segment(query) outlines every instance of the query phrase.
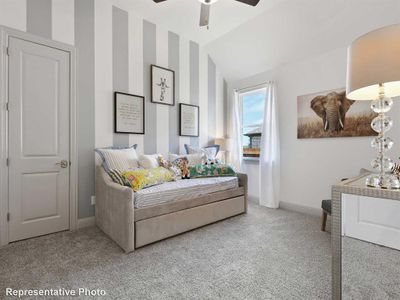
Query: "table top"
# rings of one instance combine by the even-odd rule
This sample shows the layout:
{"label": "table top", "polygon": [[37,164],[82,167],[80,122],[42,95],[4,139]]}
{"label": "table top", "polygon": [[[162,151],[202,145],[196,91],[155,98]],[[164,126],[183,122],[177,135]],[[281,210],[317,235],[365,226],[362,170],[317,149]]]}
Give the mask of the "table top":
{"label": "table top", "polygon": [[365,173],[359,176],[345,180],[332,186],[332,191],[340,192],[342,193],[353,194],[372,197],[384,198],[391,199],[400,200],[400,189],[388,189],[368,187],[365,184],[366,178],[372,173]]}

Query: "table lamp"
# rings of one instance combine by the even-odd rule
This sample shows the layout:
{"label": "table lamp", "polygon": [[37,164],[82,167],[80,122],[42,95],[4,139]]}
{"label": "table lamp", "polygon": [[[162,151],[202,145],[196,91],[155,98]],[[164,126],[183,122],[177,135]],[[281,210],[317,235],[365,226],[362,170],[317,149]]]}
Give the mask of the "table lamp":
{"label": "table lamp", "polygon": [[393,140],[385,135],[391,129],[393,122],[389,116],[385,115],[391,108],[393,104],[391,97],[395,97],[400,95],[400,23],[375,30],[364,35],[354,41],[348,49],[347,76],[347,98],[354,100],[371,100],[371,109],[378,115],[371,121],[371,128],[379,134],[371,141],[371,146],[377,150],[378,154],[376,158],[372,160],[371,166],[380,173],[369,175],[366,180],[366,185],[370,187],[383,188],[400,188],[399,180],[396,176],[389,174],[394,165],[393,160],[387,155],[387,151],[391,149],[393,145]]}
{"label": "table lamp", "polygon": [[214,142],[216,144],[220,146],[220,156],[222,163],[226,163],[226,155],[230,150],[230,140],[226,138],[216,138]]}

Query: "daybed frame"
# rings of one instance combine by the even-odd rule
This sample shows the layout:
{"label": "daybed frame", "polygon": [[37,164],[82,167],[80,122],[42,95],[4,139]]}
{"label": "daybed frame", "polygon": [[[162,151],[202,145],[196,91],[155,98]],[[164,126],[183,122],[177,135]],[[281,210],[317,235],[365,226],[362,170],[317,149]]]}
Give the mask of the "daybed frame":
{"label": "daybed frame", "polygon": [[134,208],[134,193],[131,188],[114,183],[105,171],[102,166],[97,166],[96,175],[96,225],[120,246],[126,252],[130,252],[140,247],[202,226],[240,214],[247,212],[247,175],[238,173],[239,184],[238,188],[213,193],[190,200],[178,201],[141,208]]}

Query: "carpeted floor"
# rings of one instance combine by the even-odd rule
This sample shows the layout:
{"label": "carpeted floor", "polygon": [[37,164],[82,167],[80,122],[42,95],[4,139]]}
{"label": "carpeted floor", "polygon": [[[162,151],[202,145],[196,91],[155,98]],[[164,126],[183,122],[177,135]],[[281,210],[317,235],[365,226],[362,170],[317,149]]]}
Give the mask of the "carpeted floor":
{"label": "carpeted floor", "polygon": [[147,246],[127,255],[113,242],[98,229],[93,227],[71,232],[63,232],[11,244],[0,249],[0,298],[3,299],[6,286],[17,289],[54,288],[77,289],[81,287],[91,289],[104,289],[107,294],[103,299],[297,299],[331,299],[331,266],[330,235],[320,231],[320,219],[282,210],[270,210],[251,203],[248,214],[235,217]]}
{"label": "carpeted floor", "polygon": [[342,240],[342,295],[344,300],[351,299],[373,300],[377,299],[381,300],[388,299],[400,299],[400,251],[351,238],[345,236]]}

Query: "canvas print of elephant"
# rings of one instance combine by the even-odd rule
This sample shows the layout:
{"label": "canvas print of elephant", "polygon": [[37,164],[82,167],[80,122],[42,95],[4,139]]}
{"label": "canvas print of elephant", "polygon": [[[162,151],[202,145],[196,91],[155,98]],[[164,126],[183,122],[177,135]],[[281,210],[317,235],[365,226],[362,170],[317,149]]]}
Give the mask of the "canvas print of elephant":
{"label": "canvas print of elephant", "polygon": [[300,96],[297,98],[298,116],[298,130],[297,135],[299,139],[310,138],[346,137],[372,136],[377,134],[371,129],[370,124],[372,120],[376,115],[370,110],[370,101],[355,101],[346,98],[345,89],[338,89]]}

